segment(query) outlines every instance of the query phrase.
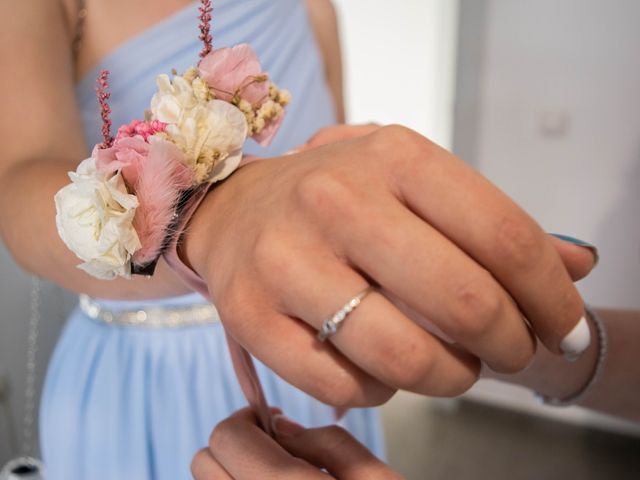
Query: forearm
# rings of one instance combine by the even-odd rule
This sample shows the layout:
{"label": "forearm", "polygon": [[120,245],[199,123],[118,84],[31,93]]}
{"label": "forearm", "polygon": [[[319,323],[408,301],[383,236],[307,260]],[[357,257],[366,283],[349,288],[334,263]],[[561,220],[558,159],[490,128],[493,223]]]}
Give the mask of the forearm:
{"label": "forearm", "polygon": [[153,278],[134,276],[131,280],[119,279],[108,281],[96,279],[76,267],[81,261],[67,248],[58,235],[55,223],[54,194],[69,181],[67,172],[76,168],[78,162],[48,159],[15,163],[13,167],[3,171],[0,180],[0,230],[3,240],[15,259],[24,269],[73,291],[85,293],[101,298],[122,299],[142,299],[161,298],[190,292],[161,260]]}
{"label": "forearm", "polygon": [[[598,309],[597,312],[605,324],[608,338],[608,351],[602,373],[599,379],[577,403],[577,405],[640,422],[640,310],[631,311]],[[577,392],[586,384],[593,373],[598,354],[598,336],[592,326],[592,336],[594,340],[589,348],[577,362],[570,363],[550,352],[540,345],[533,363],[526,371],[516,375],[498,375],[490,372],[491,377],[530,388],[535,391],[554,397],[565,398]]]}

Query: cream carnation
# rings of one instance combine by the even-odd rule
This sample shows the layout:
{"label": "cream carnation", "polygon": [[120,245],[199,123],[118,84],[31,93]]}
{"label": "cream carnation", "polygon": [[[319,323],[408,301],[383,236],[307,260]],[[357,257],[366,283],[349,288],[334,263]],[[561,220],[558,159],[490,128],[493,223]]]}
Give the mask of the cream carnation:
{"label": "cream carnation", "polygon": [[84,262],[77,267],[94,276],[103,279],[112,279],[118,276],[129,278],[131,271],[131,256],[141,246],[136,232],[132,224],[138,202],[134,195],[128,194],[123,178],[119,173],[109,178],[96,170],[95,158],[91,157],[83,161],[75,172],[70,172],[71,183],[60,190],[55,196],[55,200],[57,212],[56,223],[59,235],[66,245]]}
{"label": "cream carnation", "polygon": [[236,107],[226,102],[218,100],[212,100],[185,113],[181,121],[177,124],[168,126],[166,132],[171,140],[184,152],[189,162],[195,170],[197,182],[208,181],[215,182],[225,178],[236,169],[242,159],[242,148],[247,135],[247,124],[244,114]]}
{"label": "cream carnation", "polygon": [[203,81],[197,74],[197,70],[192,68],[183,75],[175,75],[171,81],[167,75],[160,75],[157,80],[159,90],[154,96],[151,103],[152,118],[168,124],[165,131],[166,138],[177,145],[185,154],[187,161],[194,171],[197,183],[208,181],[214,182],[225,178],[237,168],[242,158],[242,148],[248,133],[248,128],[245,116],[236,106],[224,101],[213,99]]}
{"label": "cream carnation", "polygon": [[156,81],[158,88],[158,92],[152,97],[151,104],[152,119],[167,123],[176,123],[180,122],[185,112],[195,107],[199,104],[198,98],[195,96],[191,80],[175,75],[172,82],[167,74],[162,74],[157,77]]}

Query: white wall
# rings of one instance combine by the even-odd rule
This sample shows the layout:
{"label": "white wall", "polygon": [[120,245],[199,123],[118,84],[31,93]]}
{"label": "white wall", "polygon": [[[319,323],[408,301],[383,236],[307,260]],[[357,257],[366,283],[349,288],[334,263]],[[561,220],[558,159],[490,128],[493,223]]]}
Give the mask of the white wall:
{"label": "white wall", "polygon": [[[546,230],[565,233],[590,241],[599,247],[601,258],[599,266],[579,287],[588,303],[603,306],[640,308],[640,2],[631,0],[461,0],[462,19],[469,11],[475,15],[466,17],[477,37],[465,40],[459,65],[458,102],[456,110],[470,116],[456,119],[455,149],[467,153],[475,166],[534,216]],[[541,412],[574,421],[638,432],[640,428],[608,421],[578,409],[564,410],[539,406],[528,391],[482,382],[470,393],[473,397],[529,411]],[[472,50],[474,58],[464,58]]]}
{"label": "white wall", "polygon": [[450,146],[451,140],[457,17],[458,0],[397,0],[393,2],[375,2],[364,0],[334,0],[340,16],[345,72],[346,102],[348,121],[354,123],[374,121],[382,124],[401,123],[414,129],[445,146]]}
{"label": "white wall", "polygon": [[[476,160],[478,168],[526,209],[549,231],[562,232],[593,242],[600,248],[601,260],[596,272],[579,285],[586,299],[595,305],[640,308],[640,2],[633,0],[491,0],[487,2],[483,68],[481,79]],[[542,124],[546,117],[551,131],[545,132]]]}

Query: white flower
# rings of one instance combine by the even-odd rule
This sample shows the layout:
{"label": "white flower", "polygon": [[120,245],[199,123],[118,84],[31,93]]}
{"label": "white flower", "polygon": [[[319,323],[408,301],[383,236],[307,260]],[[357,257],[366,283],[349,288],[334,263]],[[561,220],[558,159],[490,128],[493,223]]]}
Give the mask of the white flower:
{"label": "white flower", "polygon": [[197,74],[197,69],[189,69],[183,76],[175,75],[171,81],[167,75],[159,75],[157,79],[158,91],[152,99],[151,106],[152,118],[168,124],[164,133],[167,139],[177,145],[185,154],[187,160],[194,170],[198,184],[205,181],[214,182],[224,179],[238,167],[242,157],[242,148],[248,134],[248,127],[246,117],[239,108],[225,101],[213,99],[202,89],[209,89]]}
{"label": "white flower", "polygon": [[128,194],[122,177],[119,173],[108,179],[96,170],[95,159],[92,157],[82,161],[76,171],[68,173],[72,183],[62,188],[55,196],[57,229],[62,240],[84,263],[77,267],[98,278],[112,279],[118,276],[129,278],[131,270],[131,256],[142,245],[132,224],[138,202],[135,195]]}
{"label": "white flower", "polygon": [[158,92],[152,97],[151,104],[151,111],[154,119],[173,124],[180,122],[185,111],[187,111],[197,106],[199,102],[193,90],[192,83],[181,76],[176,75],[172,82],[166,74],[162,74],[157,77],[156,81],[158,88]]}
{"label": "white flower", "polygon": [[183,151],[196,172],[196,178],[197,182],[206,181],[216,182],[225,178],[237,168],[242,158],[242,150],[248,131],[245,115],[235,106],[224,101],[218,100],[211,100],[189,110],[184,110],[181,121],[176,124],[168,124],[166,131],[170,139]]}

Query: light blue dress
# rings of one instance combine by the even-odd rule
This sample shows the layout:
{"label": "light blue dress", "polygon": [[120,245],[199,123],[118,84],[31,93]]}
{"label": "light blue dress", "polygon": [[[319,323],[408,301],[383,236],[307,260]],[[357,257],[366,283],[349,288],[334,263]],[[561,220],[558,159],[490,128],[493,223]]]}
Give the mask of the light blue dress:
{"label": "light blue dress", "polygon": [[[41,402],[40,423],[41,446],[49,480],[178,480],[191,478],[189,467],[193,454],[206,443],[213,426],[232,412],[246,405],[233,371],[221,325],[158,329],[107,325],[91,319],[76,309],[69,318],[49,366]],[[300,144],[320,128],[334,122],[331,98],[324,80],[322,65],[302,0],[216,0],[212,24],[216,48],[246,42],[254,47],[264,67],[278,85],[291,91],[294,99],[275,142],[266,150],[249,140],[245,151],[262,156],[276,155]],[[100,119],[94,91],[96,75],[101,68],[110,69],[112,119],[115,127],[141,117],[155,90],[155,75],[175,70],[182,71],[197,62],[201,44],[197,38],[197,1],[120,46],[77,85],[77,100],[83,116],[88,145],[100,142]],[[260,363],[258,369],[270,404],[282,407],[292,419],[309,426],[333,423],[334,411],[284,382]],[[382,435],[376,411],[368,409],[351,410],[341,423],[378,455],[383,454]],[[204,298],[196,294],[154,302],[172,305],[203,303]],[[115,310],[144,307],[142,302],[100,302],[105,306]]]}

